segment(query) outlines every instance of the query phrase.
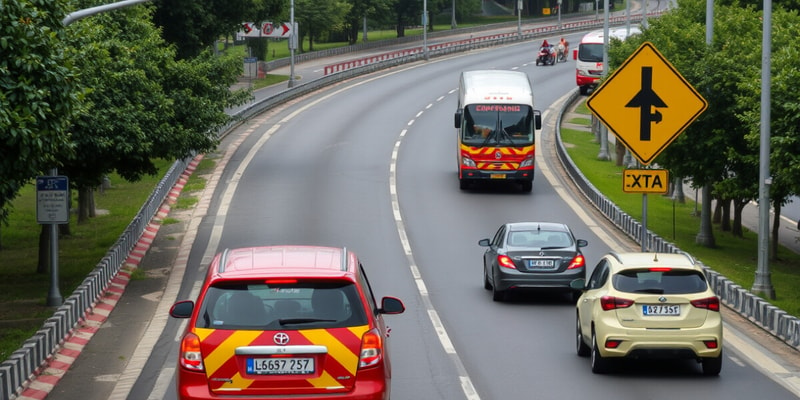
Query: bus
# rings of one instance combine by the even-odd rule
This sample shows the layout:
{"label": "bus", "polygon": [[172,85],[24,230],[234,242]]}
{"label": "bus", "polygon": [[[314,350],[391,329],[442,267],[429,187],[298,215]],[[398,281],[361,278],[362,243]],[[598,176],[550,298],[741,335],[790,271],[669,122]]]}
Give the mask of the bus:
{"label": "bus", "polygon": [[520,71],[492,70],[476,70],[461,72],[459,86],[458,107],[455,113],[454,123],[456,128],[458,177],[461,190],[469,189],[474,182],[491,180],[512,181],[519,183],[524,192],[531,192],[534,177],[535,145],[535,131],[541,128],[541,112],[534,109],[533,91],[528,75]]}
{"label": "bus", "polygon": [[[598,84],[603,74],[603,62],[604,30],[601,29],[587,33],[582,39],[576,52],[576,82],[581,95],[586,95],[590,89],[594,89]],[[628,36],[641,33],[641,29],[637,27],[630,27],[630,33],[626,27],[609,28],[609,39],[615,38],[621,40],[625,40]]]}

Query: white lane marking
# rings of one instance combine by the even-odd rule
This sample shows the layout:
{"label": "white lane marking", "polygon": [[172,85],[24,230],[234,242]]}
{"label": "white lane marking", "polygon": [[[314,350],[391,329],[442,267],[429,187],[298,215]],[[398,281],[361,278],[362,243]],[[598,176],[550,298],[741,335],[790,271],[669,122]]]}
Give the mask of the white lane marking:
{"label": "white lane marking", "polygon": [[[398,155],[402,140],[408,132],[408,129],[402,129],[393,148],[389,171],[390,191],[392,202],[392,208],[399,237],[408,261],[411,273],[425,308],[439,340],[444,350],[452,359],[459,375],[462,391],[468,400],[481,400],[479,396],[441,320],[430,299],[427,288],[417,266],[406,232],[400,209],[396,186],[397,180],[396,172]],[[410,120],[407,126],[411,126],[415,120]],[[419,111],[417,118],[423,113]]]}

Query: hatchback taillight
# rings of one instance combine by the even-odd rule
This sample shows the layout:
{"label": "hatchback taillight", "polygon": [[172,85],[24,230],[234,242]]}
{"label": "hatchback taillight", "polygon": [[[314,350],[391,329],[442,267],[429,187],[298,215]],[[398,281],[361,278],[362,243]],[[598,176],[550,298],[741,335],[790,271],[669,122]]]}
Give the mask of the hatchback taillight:
{"label": "hatchback taillight", "polygon": [[381,362],[383,353],[383,339],[380,333],[377,329],[373,329],[373,330],[366,332],[362,338],[361,349],[359,363],[359,368],[364,368],[377,365]]}
{"label": "hatchback taillight", "polygon": [[632,300],[610,296],[602,296],[600,300],[602,309],[606,311],[612,310],[620,308],[625,308],[630,307],[635,302]]}
{"label": "hatchback taillight", "polygon": [[576,255],[572,260],[567,268],[568,269],[574,269],[578,268],[586,266],[585,265],[585,260],[583,256],[581,255]]}
{"label": "hatchback taillight", "polygon": [[198,336],[192,333],[187,333],[181,342],[180,357],[180,362],[181,366],[187,369],[195,371],[203,371],[204,369],[203,361],[200,346],[200,340]]}
{"label": "hatchback taillight", "polygon": [[719,312],[720,310],[720,305],[719,300],[716,296],[702,299],[694,300],[690,302],[693,306],[697,308],[706,309],[710,311],[714,311]]}
{"label": "hatchback taillight", "polygon": [[498,265],[501,267],[513,269],[517,269],[513,261],[511,258],[505,255],[500,255],[497,257]]}

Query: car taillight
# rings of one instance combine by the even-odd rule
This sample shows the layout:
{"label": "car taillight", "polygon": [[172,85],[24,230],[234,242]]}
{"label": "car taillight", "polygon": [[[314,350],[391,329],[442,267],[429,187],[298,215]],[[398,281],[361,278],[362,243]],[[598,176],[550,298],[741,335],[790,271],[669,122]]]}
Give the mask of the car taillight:
{"label": "car taillight", "polygon": [[511,258],[505,255],[501,255],[497,257],[498,265],[505,268],[516,269],[516,267],[514,263],[511,259]]}
{"label": "car taillight", "polygon": [[710,311],[714,311],[719,312],[720,310],[720,305],[719,300],[716,296],[702,299],[694,300],[690,302],[693,306],[697,308],[706,309]]}
{"label": "car taillight", "polygon": [[606,311],[612,310],[620,308],[625,308],[630,307],[635,302],[632,300],[610,296],[602,296],[600,300],[602,309]]}
{"label": "car taillight", "polygon": [[573,269],[583,267],[585,266],[585,260],[583,256],[581,255],[576,255],[572,260],[569,265],[567,269]]}
{"label": "car taillight", "polygon": [[198,336],[192,333],[186,334],[181,342],[180,361],[181,366],[187,369],[195,371],[203,371],[204,369],[202,355],[200,349],[200,340]]}
{"label": "car taillight", "polygon": [[364,368],[374,366],[381,362],[383,350],[383,340],[380,333],[376,328],[364,334],[362,338],[361,351],[359,361],[359,368]]}

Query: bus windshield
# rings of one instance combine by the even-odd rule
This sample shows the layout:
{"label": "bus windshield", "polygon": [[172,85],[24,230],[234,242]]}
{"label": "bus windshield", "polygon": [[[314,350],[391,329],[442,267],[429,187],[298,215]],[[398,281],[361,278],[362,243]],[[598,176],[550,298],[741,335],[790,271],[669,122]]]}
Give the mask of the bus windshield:
{"label": "bus windshield", "polygon": [[534,143],[533,110],[529,105],[504,104],[471,104],[464,108],[461,138],[463,144],[475,147],[488,146],[494,147],[501,146],[526,146]]}
{"label": "bus windshield", "polygon": [[603,62],[603,44],[601,43],[598,44],[594,43],[588,43],[579,45],[578,58],[579,61],[588,62]]}

